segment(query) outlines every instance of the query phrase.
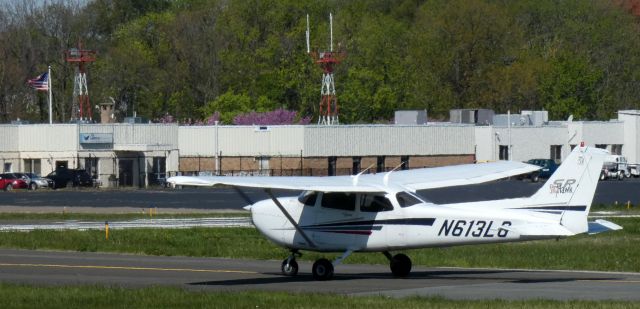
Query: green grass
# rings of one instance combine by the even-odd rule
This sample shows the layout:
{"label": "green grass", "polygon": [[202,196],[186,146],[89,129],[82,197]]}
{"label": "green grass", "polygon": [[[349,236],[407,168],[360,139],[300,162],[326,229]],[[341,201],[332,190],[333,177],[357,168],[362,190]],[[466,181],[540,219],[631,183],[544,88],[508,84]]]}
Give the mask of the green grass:
{"label": "green grass", "polygon": [[[593,235],[586,235],[562,239],[558,241],[552,240],[502,244],[423,249],[407,251],[415,265],[436,266],[517,268],[540,269],[572,269],[640,272],[640,264],[636,261],[640,254],[640,220],[636,218],[616,218],[610,220],[623,226],[624,230]],[[244,258],[280,260],[288,254],[286,250],[274,245],[252,228],[194,228],[192,229],[143,229],[111,230],[109,240],[105,240],[104,231],[98,230],[80,231],[57,231],[41,230],[30,232],[0,232],[0,248],[44,249],[95,252],[116,252],[153,255]],[[386,258],[380,253],[362,253],[353,255],[346,259],[347,263],[388,264]],[[336,254],[328,254],[305,252],[302,259],[313,260],[323,256],[332,257]]]}
{"label": "green grass", "polygon": [[0,221],[10,221],[13,223],[19,223],[19,221],[60,220],[75,220],[98,221],[107,221],[162,218],[191,218],[214,217],[247,217],[251,214],[248,212],[226,212],[204,213],[162,213],[162,209],[158,210],[158,214],[149,215],[148,208],[145,213],[129,213],[111,214],[107,213],[103,214],[95,213],[0,213]]}
{"label": "green grass", "polygon": [[627,204],[626,200],[625,202],[621,202],[617,204],[613,204],[609,205],[602,204],[592,205],[590,212],[599,211],[614,211],[623,213],[634,214],[640,214],[640,205],[636,205],[632,204],[627,205]]}
{"label": "green grass", "polygon": [[344,308],[495,308],[630,308],[639,306],[637,302],[611,301],[563,301],[541,300],[512,301],[502,300],[480,300],[476,301],[458,300],[449,300],[437,297],[426,298],[416,297],[397,299],[378,296],[356,297],[322,294],[295,294],[280,292],[214,292],[188,291],[173,287],[156,287],[133,289],[119,287],[79,286],[49,287],[8,284],[0,284],[0,308],[177,308]]}

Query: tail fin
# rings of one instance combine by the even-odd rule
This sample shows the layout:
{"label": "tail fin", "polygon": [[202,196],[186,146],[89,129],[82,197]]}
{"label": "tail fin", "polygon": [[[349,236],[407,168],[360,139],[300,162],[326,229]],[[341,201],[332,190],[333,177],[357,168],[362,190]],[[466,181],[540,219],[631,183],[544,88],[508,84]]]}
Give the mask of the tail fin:
{"label": "tail fin", "polygon": [[527,208],[555,211],[563,211],[562,215],[561,224],[574,233],[585,233],[588,229],[587,218],[599,179],[604,159],[608,152],[602,149],[581,146],[575,148],[543,186],[530,199],[531,205]]}

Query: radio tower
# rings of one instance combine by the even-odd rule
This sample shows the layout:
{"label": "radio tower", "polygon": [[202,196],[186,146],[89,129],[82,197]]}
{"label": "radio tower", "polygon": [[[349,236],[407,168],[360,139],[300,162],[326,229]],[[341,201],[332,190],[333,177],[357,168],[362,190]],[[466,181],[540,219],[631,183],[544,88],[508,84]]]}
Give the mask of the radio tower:
{"label": "radio tower", "polygon": [[65,52],[65,60],[75,66],[74,89],[73,94],[71,118],[72,120],[85,121],[92,121],[92,115],[88,92],[86,72],[86,64],[96,60],[96,51],[82,49],[82,42],[79,40],[77,48],[72,48],[66,51]]}
{"label": "radio tower", "polygon": [[333,71],[334,73],[334,68],[344,57],[344,52],[333,52],[333,42],[332,15],[330,12],[330,42],[329,51],[310,52],[310,43],[309,16],[307,13],[307,29],[306,33],[307,53],[311,55],[316,63],[323,69],[323,74],[321,90],[321,99],[319,107],[319,113],[318,124],[329,125],[335,125],[339,124],[338,107],[338,103],[335,88]]}

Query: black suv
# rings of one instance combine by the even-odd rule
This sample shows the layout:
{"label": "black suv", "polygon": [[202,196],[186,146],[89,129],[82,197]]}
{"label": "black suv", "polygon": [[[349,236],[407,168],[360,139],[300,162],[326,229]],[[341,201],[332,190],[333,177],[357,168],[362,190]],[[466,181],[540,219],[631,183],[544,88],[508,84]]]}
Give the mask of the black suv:
{"label": "black suv", "polygon": [[79,169],[59,169],[47,175],[46,178],[51,179],[51,185],[53,189],[68,187],[73,187],[84,186],[89,187],[93,185],[93,182],[90,176],[85,170]]}

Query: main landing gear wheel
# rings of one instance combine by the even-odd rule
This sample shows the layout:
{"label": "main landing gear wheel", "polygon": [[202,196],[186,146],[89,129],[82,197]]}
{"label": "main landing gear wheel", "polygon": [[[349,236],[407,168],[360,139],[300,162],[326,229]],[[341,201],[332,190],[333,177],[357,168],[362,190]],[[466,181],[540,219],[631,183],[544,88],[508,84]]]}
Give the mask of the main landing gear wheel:
{"label": "main landing gear wheel", "polygon": [[320,281],[330,280],[333,276],[334,272],[334,268],[332,263],[328,260],[323,258],[318,260],[314,263],[312,268],[313,278]]}
{"label": "main landing gear wheel", "polygon": [[403,254],[397,254],[391,258],[390,263],[390,268],[393,275],[397,277],[404,277],[408,276],[410,272],[412,267],[412,263],[410,259],[407,255]]}
{"label": "main landing gear wheel", "polygon": [[287,258],[288,259],[284,259],[281,265],[281,270],[283,275],[288,276],[296,276],[298,272],[298,265],[295,259],[291,259]]}

